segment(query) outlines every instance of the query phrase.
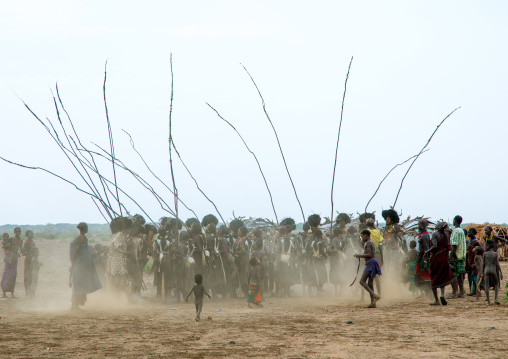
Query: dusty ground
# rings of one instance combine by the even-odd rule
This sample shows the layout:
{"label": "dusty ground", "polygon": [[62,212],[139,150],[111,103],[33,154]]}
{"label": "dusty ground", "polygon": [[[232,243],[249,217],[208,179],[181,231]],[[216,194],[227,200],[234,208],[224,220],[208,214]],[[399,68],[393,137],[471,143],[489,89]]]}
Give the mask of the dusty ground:
{"label": "dusty ground", "polygon": [[[18,272],[18,299],[0,299],[0,357],[18,358],[45,357],[49,358],[152,357],[197,358],[213,357],[318,358],[471,358],[508,358],[508,305],[487,307],[483,300],[473,304],[470,298],[453,300],[445,307],[429,307],[429,300],[416,300],[411,295],[400,292],[400,287],[385,282],[383,298],[376,309],[367,309],[354,289],[338,298],[331,296],[332,286],[326,287],[327,296],[309,298],[300,296],[301,288],[294,286],[295,298],[268,298],[263,309],[248,309],[243,299],[224,301],[206,301],[202,318],[212,317],[210,321],[194,322],[194,304],[179,304],[173,301],[166,306],[156,299],[151,285],[137,304],[129,304],[125,298],[113,298],[103,291],[92,294],[82,313],[69,313],[70,290],[67,286],[68,274],[68,245],[47,241],[38,243],[44,265],[41,270],[36,301],[25,300],[22,282],[22,260]],[[508,265],[503,263],[504,271],[508,277]],[[488,340],[488,351],[484,346]]]}

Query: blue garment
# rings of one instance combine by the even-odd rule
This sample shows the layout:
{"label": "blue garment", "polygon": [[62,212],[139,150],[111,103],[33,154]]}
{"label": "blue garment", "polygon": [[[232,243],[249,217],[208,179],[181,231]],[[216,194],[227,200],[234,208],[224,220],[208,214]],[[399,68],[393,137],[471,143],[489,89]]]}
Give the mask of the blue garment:
{"label": "blue garment", "polygon": [[[72,295],[81,295],[91,293],[102,288],[99,278],[97,274],[87,239],[79,251],[78,255],[72,267],[72,271],[71,275],[72,279]],[[80,238],[80,236],[70,244],[70,253],[71,259]]]}
{"label": "blue garment", "polygon": [[370,258],[365,264],[365,266],[364,273],[368,273],[371,278],[375,278],[377,274],[378,275],[382,275],[381,268],[376,258]]}

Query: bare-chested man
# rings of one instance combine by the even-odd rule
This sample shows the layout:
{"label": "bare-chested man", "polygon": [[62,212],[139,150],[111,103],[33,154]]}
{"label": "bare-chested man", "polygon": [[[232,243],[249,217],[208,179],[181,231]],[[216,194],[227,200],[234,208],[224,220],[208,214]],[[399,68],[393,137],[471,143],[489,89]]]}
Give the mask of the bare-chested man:
{"label": "bare-chested man", "polygon": [[494,234],[493,229],[490,225],[489,225],[485,227],[485,232],[486,236],[484,238],[484,243],[488,240],[493,240],[494,244],[494,251],[498,252],[497,251],[497,248],[504,245],[508,243],[508,240]]}
{"label": "bare-chested man", "polygon": [[377,260],[375,257],[375,247],[374,243],[370,238],[370,231],[366,229],[361,231],[360,235],[364,244],[364,254],[355,254],[354,256],[357,258],[365,258],[365,268],[361,278],[360,283],[370,295],[371,299],[371,303],[367,308],[376,308],[376,302],[380,300],[380,296],[375,294],[373,287],[374,278],[378,275],[381,275],[381,269]]}

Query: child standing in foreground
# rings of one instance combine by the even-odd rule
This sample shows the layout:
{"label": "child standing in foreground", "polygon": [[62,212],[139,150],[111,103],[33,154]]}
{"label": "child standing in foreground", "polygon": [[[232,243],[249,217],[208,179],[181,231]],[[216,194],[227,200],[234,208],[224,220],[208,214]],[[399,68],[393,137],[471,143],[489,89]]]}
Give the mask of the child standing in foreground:
{"label": "child standing in foreground", "polygon": [[366,229],[361,232],[361,238],[364,244],[364,254],[355,254],[354,257],[359,258],[365,259],[365,268],[361,278],[360,283],[370,295],[371,299],[371,303],[367,308],[376,308],[376,302],[380,300],[380,296],[374,293],[373,286],[374,278],[378,275],[382,275],[381,269],[377,260],[375,257],[375,246],[373,242],[370,238],[370,231]]}
{"label": "child standing in foreground", "polygon": [[484,254],[483,259],[483,263],[485,286],[485,291],[487,299],[489,305],[491,304],[490,300],[489,291],[491,287],[494,287],[495,293],[495,297],[494,301],[498,306],[500,303],[498,300],[498,294],[500,282],[503,278],[499,262],[499,257],[496,251],[496,244],[493,240],[489,239],[486,243],[487,250]]}
{"label": "child standing in foreground", "polygon": [[262,302],[264,301],[263,292],[263,286],[264,274],[263,269],[260,265],[260,261],[257,257],[252,257],[249,262],[251,268],[248,279],[249,286],[248,297],[247,295],[248,307],[250,308],[252,303],[262,308]]}
{"label": "child standing in foreground", "polygon": [[196,316],[195,320],[200,322],[200,316],[202,309],[203,303],[203,299],[204,295],[208,296],[209,299],[211,299],[211,295],[207,293],[203,285],[202,286],[202,281],[203,279],[201,274],[197,274],[194,276],[195,284],[189,293],[186,298],[186,302],[188,302],[188,299],[191,294],[194,293],[196,312]]}

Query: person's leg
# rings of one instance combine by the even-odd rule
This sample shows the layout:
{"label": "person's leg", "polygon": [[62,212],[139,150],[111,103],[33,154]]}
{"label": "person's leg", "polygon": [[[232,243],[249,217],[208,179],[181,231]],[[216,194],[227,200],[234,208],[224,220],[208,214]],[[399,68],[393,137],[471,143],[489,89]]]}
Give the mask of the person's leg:
{"label": "person's leg", "polygon": [[202,310],[203,304],[203,302],[199,302],[201,303],[198,303],[197,312],[197,317],[196,315],[198,322],[200,319],[200,315]]}
{"label": "person's leg", "polygon": [[377,275],[375,279],[376,289],[378,293],[378,295],[381,295],[381,287],[379,275],[378,277]]}
{"label": "person's leg", "polygon": [[[373,279],[371,278],[370,277],[368,273],[363,273],[360,281],[360,285],[368,292],[371,298],[371,303],[372,305],[375,301],[374,300],[379,297],[374,293],[372,286],[373,284]],[[369,281],[369,283],[367,283],[367,278]]]}
{"label": "person's leg", "polygon": [[487,299],[488,304],[490,305],[490,298],[489,294],[490,290],[490,276],[491,275],[487,274],[485,276],[485,291]]}
{"label": "person's leg", "polygon": [[470,284],[470,293],[467,295],[472,296],[476,294],[476,287],[477,279],[475,274],[474,273],[470,273],[470,274],[468,277],[471,283]]}
{"label": "person's leg", "polygon": [[473,285],[473,274],[472,272],[468,272],[467,274],[468,278],[469,294],[467,295],[471,295],[473,291],[474,286]]}
{"label": "person's leg", "polygon": [[464,274],[462,273],[458,275],[458,280],[459,292],[458,296],[459,298],[463,298],[465,294],[464,285]]}
{"label": "person's leg", "polygon": [[429,305],[439,305],[439,302],[437,292],[437,288],[432,288],[432,291],[435,301]]}
{"label": "person's leg", "polygon": [[[445,287],[443,286],[444,287],[440,287],[441,297],[440,295],[440,300],[442,305],[447,305],[447,302],[444,296],[445,291]],[[452,281],[452,286],[454,282],[455,284],[456,282],[455,280],[453,283]]]}
{"label": "person's leg", "polygon": [[[451,293],[448,297],[448,299],[454,299],[458,297],[457,293],[458,291],[457,280],[455,280],[451,283],[452,289],[452,295]],[[454,273],[454,279],[456,279],[457,278]],[[444,293],[443,294],[444,296]]]}
{"label": "person's leg", "polygon": [[495,298],[494,302],[499,305],[500,304],[498,300],[499,285],[499,281],[497,276],[496,274],[495,283],[494,289],[495,291]]}

